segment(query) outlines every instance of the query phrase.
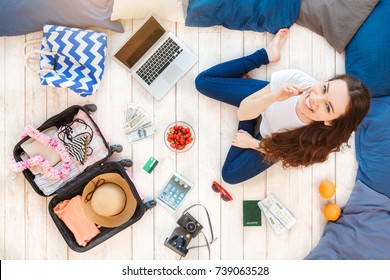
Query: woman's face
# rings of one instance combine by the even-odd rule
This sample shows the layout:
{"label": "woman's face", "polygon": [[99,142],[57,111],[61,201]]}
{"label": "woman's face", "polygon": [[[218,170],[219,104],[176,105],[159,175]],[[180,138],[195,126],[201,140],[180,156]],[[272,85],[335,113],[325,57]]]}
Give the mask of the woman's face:
{"label": "woman's face", "polygon": [[316,121],[323,121],[325,125],[331,125],[331,121],[339,117],[345,113],[350,101],[347,85],[344,80],[336,80],[332,81],[327,81],[321,82],[315,85],[299,97],[296,109],[298,115],[304,122],[309,123]]}

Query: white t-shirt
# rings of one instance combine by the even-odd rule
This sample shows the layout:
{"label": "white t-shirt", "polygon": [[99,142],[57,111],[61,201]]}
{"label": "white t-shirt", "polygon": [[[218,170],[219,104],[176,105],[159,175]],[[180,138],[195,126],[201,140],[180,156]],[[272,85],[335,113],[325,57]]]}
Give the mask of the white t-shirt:
{"label": "white t-shirt", "polygon": [[[306,125],[303,121],[300,120],[296,112],[296,104],[300,96],[293,96],[281,102],[275,102],[268,106],[262,114],[262,120],[260,126],[260,134],[264,137],[269,136],[275,132],[286,129],[294,129]],[[275,90],[283,83],[298,84],[304,86],[313,85],[317,84],[317,80],[302,71],[294,69],[289,69],[276,72],[273,73],[271,77],[270,84],[271,91]]]}

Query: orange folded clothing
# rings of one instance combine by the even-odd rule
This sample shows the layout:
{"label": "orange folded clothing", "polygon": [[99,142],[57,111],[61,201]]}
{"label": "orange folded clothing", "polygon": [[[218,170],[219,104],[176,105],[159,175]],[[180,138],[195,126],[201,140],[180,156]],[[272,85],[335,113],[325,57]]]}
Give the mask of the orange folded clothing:
{"label": "orange folded clothing", "polygon": [[86,216],[81,206],[81,197],[82,196],[78,195],[69,200],[65,200],[57,204],[54,209],[54,213],[63,221],[73,234],[75,238],[77,243],[81,246],[86,246],[88,242],[100,232],[96,225]]}

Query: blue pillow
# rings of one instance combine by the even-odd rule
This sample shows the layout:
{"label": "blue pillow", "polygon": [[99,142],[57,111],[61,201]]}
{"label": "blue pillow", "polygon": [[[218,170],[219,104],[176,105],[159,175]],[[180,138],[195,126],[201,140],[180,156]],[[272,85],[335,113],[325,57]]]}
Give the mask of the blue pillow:
{"label": "blue pillow", "polygon": [[390,88],[390,0],[381,0],[357,32],[348,45],[346,49],[346,72],[359,78],[369,87],[372,97],[370,111],[355,134],[356,156],[359,166],[356,178],[378,192],[390,197]]}
{"label": "blue pillow", "polygon": [[359,165],[357,175],[357,179],[378,192],[385,195],[390,198],[390,95],[378,98],[372,98],[370,110],[358,129],[355,135],[356,157]]}
{"label": "blue pillow", "polygon": [[186,26],[199,27],[208,27],[216,25],[221,25],[229,29],[236,30],[249,30],[263,32],[269,32],[275,34],[279,29],[291,26],[295,21],[298,15],[300,7],[300,0],[189,0],[186,20],[185,22]]}
{"label": "blue pillow", "polygon": [[0,0],[0,36],[13,36],[22,35],[38,31],[42,31],[45,24],[49,24],[83,28],[94,27],[106,28],[118,32],[123,32],[123,28],[120,22],[114,22],[110,20],[113,7],[113,0],[96,0],[92,1],[80,0]]}
{"label": "blue pillow", "polygon": [[346,47],[346,72],[361,79],[369,88],[373,97],[385,96],[390,95],[390,7],[390,0],[381,0],[377,5]]}

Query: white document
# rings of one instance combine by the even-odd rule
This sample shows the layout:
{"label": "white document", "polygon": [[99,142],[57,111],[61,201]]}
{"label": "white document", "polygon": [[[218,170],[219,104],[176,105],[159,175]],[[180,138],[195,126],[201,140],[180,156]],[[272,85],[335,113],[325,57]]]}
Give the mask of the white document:
{"label": "white document", "polygon": [[258,202],[258,205],[264,214],[274,233],[278,235],[286,230],[290,229],[296,222],[297,220],[293,214],[288,210],[272,192],[268,197]]}

